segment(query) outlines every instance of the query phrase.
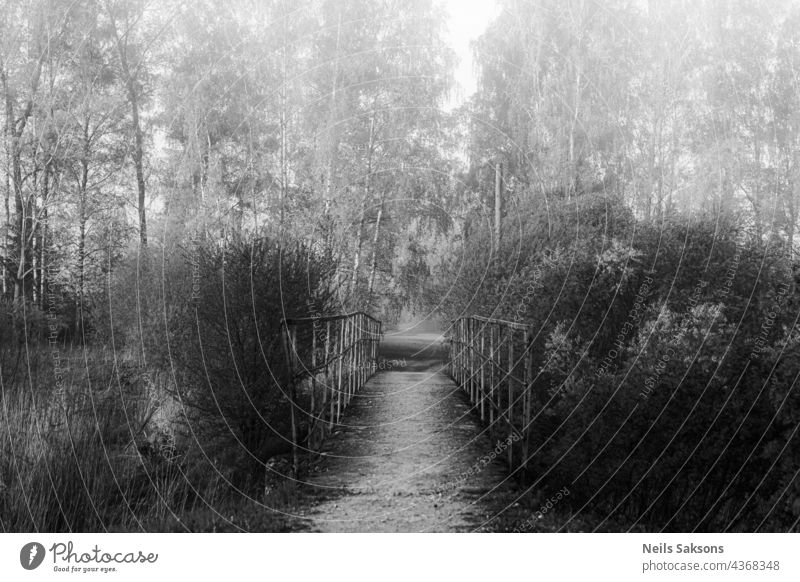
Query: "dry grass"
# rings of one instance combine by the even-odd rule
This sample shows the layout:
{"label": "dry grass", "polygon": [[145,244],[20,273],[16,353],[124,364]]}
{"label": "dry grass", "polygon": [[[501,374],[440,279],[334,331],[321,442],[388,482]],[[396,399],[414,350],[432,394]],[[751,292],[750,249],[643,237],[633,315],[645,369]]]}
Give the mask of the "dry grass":
{"label": "dry grass", "polygon": [[[179,451],[176,443],[181,421],[180,408],[168,397],[163,377],[143,373],[115,362],[98,350],[28,347],[20,358],[5,347],[4,357],[0,357],[0,528],[4,531],[134,531],[169,528],[182,522],[180,515],[216,505],[225,495],[221,473],[203,466],[203,455],[193,455],[189,447]],[[58,353],[59,371],[52,354]]]}

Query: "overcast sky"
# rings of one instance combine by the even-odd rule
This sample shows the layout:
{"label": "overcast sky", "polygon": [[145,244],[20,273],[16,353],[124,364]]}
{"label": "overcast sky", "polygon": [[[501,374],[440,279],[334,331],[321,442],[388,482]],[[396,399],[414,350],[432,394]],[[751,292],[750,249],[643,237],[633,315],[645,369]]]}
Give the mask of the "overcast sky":
{"label": "overcast sky", "polygon": [[476,83],[469,44],[483,33],[488,23],[496,13],[498,9],[495,0],[443,0],[446,7],[450,14],[449,23],[450,41],[460,60],[459,64],[456,70],[456,80],[460,86],[453,97],[449,106],[454,107],[459,105],[476,90]]}

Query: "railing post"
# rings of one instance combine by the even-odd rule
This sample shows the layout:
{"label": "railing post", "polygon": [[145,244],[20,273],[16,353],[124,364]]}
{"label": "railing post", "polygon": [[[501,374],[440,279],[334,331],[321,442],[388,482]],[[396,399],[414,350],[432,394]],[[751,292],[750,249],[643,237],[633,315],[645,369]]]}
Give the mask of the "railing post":
{"label": "railing post", "polygon": [[490,352],[489,389],[489,413],[490,435],[494,424],[494,401],[496,372],[495,351],[496,347],[495,342],[495,325],[489,325],[489,345]]}
{"label": "railing post", "polygon": [[359,333],[360,351],[359,349],[360,357],[359,365],[360,379],[359,389],[363,386],[366,381],[367,347],[366,340],[367,342],[367,329],[366,331],[367,320],[363,313],[360,317]]}
{"label": "railing post", "polygon": [[[290,424],[294,472],[299,473],[300,432],[314,450],[326,435],[326,428],[331,432],[335,423],[340,424],[344,410],[357,392],[377,369],[378,346],[380,338],[381,322],[362,312],[326,317],[317,316],[299,319],[286,318],[281,321],[281,337],[287,359],[288,373],[288,385],[284,395],[289,401]],[[298,383],[302,380],[303,396],[306,389],[310,389],[309,406],[300,408]],[[308,416],[308,427],[303,427],[301,413]],[[303,346],[298,345],[298,332]],[[312,338],[308,342],[309,325]],[[310,376],[310,382],[306,382],[306,376]],[[326,324],[323,330],[321,321]],[[318,394],[323,383],[323,390]]]}
{"label": "railing post", "polygon": [[[326,323],[325,358],[325,375],[326,381],[325,389],[323,393],[323,403],[321,412],[321,416],[325,414],[329,401],[332,402],[333,396],[331,380],[330,361],[332,351],[331,346],[331,323],[329,319]],[[329,419],[329,429],[332,428],[333,421],[332,408],[331,409]]]}
{"label": "railing post", "polygon": [[354,385],[353,392],[354,396],[360,387],[361,377],[360,361],[361,363],[360,352],[361,344],[360,337],[361,331],[360,318],[360,314],[356,314],[353,319],[353,340],[354,342],[353,347],[354,355],[353,353],[354,369]]}
{"label": "railing post", "polygon": [[473,397],[472,374],[472,360],[471,339],[472,323],[471,319],[466,319],[465,324],[464,357],[465,374],[464,385],[465,390],[467,393],[471,402],[473,402],[472,395]]}
{"label": "railing post", "polygon": [[480,381],[479,385],[480,397],[480,415],[481,421],[485,421],[485,364],[486,360],[485,345],[485,335],[486,325],[482,324],[480,328]]}
{"label": "railing post", "polygon": [[507,408],[507,417],[509,428],[508,465],[513,471],[513,404],[514,400],[513,396],[514,362],[514,334],[515,330],[509,327],[507,335],[509,339],[508,358],[508,382],[507,389],[508,393]]}
{"label": "railing post", "polygon": [[530,343],[531,339],[530,334],[530,330],[527,326],[524,333],[524,356],[525,368],[524,375],[523,412],[522,447],[522,453],[521,464],[524,470],[528,460],[528,437],[530,430],[530,397],[532,377],[532,352]]}
{"label": "railing post", "polygon": [[363,370],[362,366],[364,361],[363,354],[363,335],[364,333],[363,328],[364,322],[362,313],[357,316],[357,328],[356,332],[357,344],[357,391],[360,390],[363,383]]}
{"label": "railing post", "polygon": [[290,424],[292,446],[293,474],[294,478],[297,478],[299,473],[299,454],[298,431],[295,406],[296,396],[296,381],[294,371],[295,367],[296,345],[296,327],[287,325],[286,328],[286,334],[288,338],[289,346],[288,356],[290,377],[289,386]]}
{"label": "railing post", "polygon": [[471,400],[475,406],[478,404],[478,381],[476,377],[477,370],[476,369],[476,362],[477,342],[476,333],[477,323],[474,319],[470,319],[470,350],[471,386]]}
{"label": "railing post", "polygon": [[472,319],[466,319],[466,336],[465,355],[466,359],[465,362],[467,366],[467,376],[465,384],[465,388],[469,396],[471,402],[474,403],[473,394],[473,373],[472,340],[473,325]]}
{"label": "railing post", "polygon": [[347,361],[347,371],[346,390],[345,407],[349,405],[352,393],[353,363],[353,356],[354,354],[352,336],[352,317],[348,317],[346,320],[346,339]]}
{"label": "railing post", "polygon": [[453,323],[452,327],[453,331],[452,335],[451,346],[453,377],[459,385],[461,384],[459,367],[461,354],[460,353],[460,329],[462,322],[460,318]]}
{"label": "railing post", "polygon": [[347,394],[345,402],[346,407],[350,403],[353,391],[353,383],[354,361],[355,350],[353,340],[353,317],[347,317],[347,342],[348,364],[347,389]]}
{"label": "railing post", "polygon": [[377,371],[376,347],[377,331],[377,323],[373,321],[370,321],[370,336],[369,349],[371,364],[370,362],[371,368],[370,368],[373,373]]}
{"label": "railing post", "polygon": [[466,356],[465,351],[467,334],[466,336],[466,320],[461,319],[459,329],[459,346],[458,348],[460,384],[464,385],[466,381]]}
{"label": "railing post", "polygon": [[[482,421],[488,424],[492,438],[508,434],[509,443],[507,455],[509,468],[526,468],[528,463],[533,405],[534,360],[532,350],[533,332],[531,326],[476,316],[464,316],[453,321],[449,331],[450,343],[448,369],[451,377],[469,396],[472,406],[476,409]],[[499,421],[507,421],[507,429],[494,430]]]}
{"label": "railing post", "polygon": [[316,369],[317,365],[317,321],[312,322],[312,337],[311,360],[311,386],[308,434],[308,442],[310,446],[313,439],[313,435],[317,428],[316,396],[317,386],[317,381],[316,379],[317,373]]}
{"label": "railing post", "polygon": [[337,365],[338,366],[336,392],[336,424],[338,425],[340,420],[342,404],[342,377],[344,362],[344,319],[338,319],[338,338]]}

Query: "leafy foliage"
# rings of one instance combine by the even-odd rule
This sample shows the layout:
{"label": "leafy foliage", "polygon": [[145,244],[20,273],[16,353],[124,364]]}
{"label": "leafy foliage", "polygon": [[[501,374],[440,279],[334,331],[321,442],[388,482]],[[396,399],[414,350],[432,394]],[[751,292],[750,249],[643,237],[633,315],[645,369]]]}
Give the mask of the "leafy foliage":
{"label": "leafy foliage", "polygon": [[[448,282],[450,315],[474,312],[533,325],[534,390],[535,400],[529,476],[546,489],[570,484],[576,506],[599,515],[598,529],[613,522],[666,530],[778,530],[792,527],[798,516],[793,496],[797,464],[794,381],[800,372],[800,359],[796,358],[797,273],[779,247],[747,237],[736,224],[689,219],[656,225],[634,221],[623,206],[605,205],[603,212],[590,196],[584,202],[551,205],[548,211],[534,210],[518,223],[518,237],[508,237],[498,259],[486,251],[487,229],[473,233],[443,279]],[[483,271],[504,273],[500,281],[475,276]]]}

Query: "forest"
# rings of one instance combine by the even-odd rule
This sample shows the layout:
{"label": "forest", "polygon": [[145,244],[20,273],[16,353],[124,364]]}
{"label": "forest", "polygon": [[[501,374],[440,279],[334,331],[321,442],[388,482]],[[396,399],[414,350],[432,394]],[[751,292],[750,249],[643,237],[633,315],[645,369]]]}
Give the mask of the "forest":
{"label": "forest", "polygon": [[434,0],[0,0],[0,177],[0,531],[289,531],[289,514],[304,495],[291,479],[264,493],[264,466],[287,452],[288,403],[281,387],[289,380],[280,334],[281,319],[365,311],[390,326],[410,316],[446,322],[471,314],[532,325],[537,443],[529,471],[516,482],[524,502],[536,505],[545,491],[570,490],[552,516],[562,531],[797,531],[800,520],[800,397],[795,389],[800,371],[800,240],[800,4],[791,0],[496,0],[496,15],[472,46],[476,92],[460,97],[455,77],[458,56],[448,42],[448,8]]}

